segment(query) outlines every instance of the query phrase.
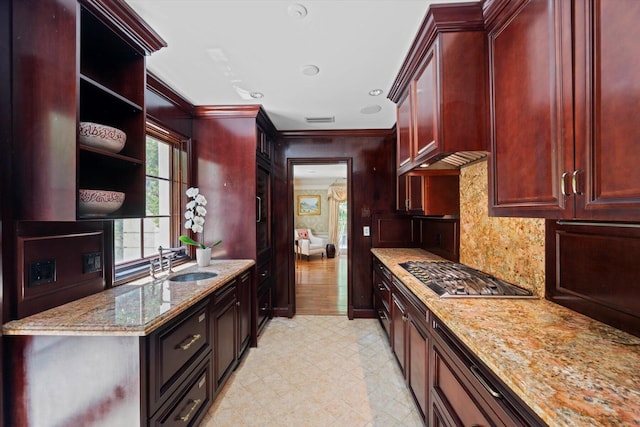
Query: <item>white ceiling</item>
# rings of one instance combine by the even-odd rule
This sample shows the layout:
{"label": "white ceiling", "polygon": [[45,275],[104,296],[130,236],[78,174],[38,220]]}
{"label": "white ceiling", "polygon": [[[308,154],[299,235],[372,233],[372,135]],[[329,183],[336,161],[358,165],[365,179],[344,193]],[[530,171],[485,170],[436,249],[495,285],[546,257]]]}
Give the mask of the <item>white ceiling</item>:
{"label": "white ceiling", "polygon": [[324,164],[313,164],[293,165],[294,186],[296,189],[326,188],[333,183],[346,183],[347,173],[347,165],[344,163]]}
{"label": "white ceiling", "polygon": [[[306,0],[289,1],[276,0],[125,0],[169,45],[147,59],[148,69],[194,105],[261,104],[278,130],[341,129],[391,129],[395,123],[395,106],[386,96],[423,19],[430,3],[448,3],[461,0]],[[294,3],[306,7],[307,15],[302,19],[290,15],[288,10]],[[335,123],[306,124],[305,117],[335,117]],[[320,71],[316,76],[303,75],[302,68],[307,65],[316,65]],[[382,95],[372,97],[367,93],[374,89],[382,89]],[[376,109],[380,106],[380,112],[363,115],[362,109]],[[261,92],[265,96],[260,99],[250,98],[250,92]]]}

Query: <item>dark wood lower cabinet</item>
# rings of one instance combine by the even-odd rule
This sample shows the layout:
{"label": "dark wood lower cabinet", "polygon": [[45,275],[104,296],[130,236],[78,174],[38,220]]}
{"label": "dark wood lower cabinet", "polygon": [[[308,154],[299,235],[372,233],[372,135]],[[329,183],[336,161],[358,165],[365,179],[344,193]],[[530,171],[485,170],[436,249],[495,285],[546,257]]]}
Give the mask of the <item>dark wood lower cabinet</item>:
{"label": "dark wood lower cabinet", "polygon": [[428,359],[429,342],[426,321],[409,312],[407,323],[407,338],[408,352],[407,350],[408,362],[406,377],[408,386],[419,408],[423,419],[428,413],[428,378],[429,380]]}
{"label": "dark wood lower cabinet", "polygon": [[252,267],[146,336],[125,335],[81,336],[3,336],[7,358],[6,388],[11,391],[6,400],[8,411],[5,423],[12,426],[33,425],[51,426],[62,425],[111,425],[194,426],[199,424],[215,397],[238,364],[251,339],[251,291],[253,287]]}
{"label": "dark wood lower cabinet", "polygon": [[[418,298],[374,256],[373,263],[373,294],[379,318],[383,327],[390,326],[389,342],[405,378],[406,384],[413,397],[425,425],[441,427],[484,426],[545,426],[544,422],[536,415],[505,385],[468,350],[444,324],[432,314]],[[390,303],[390,322],[384,318],[385,299]],[[391,283],[387,294],[385,283]]]}
{"label": "dark wood lower cabinet", "polygon": [[430,333],[431,339],[430,356],[430,370],[431,374],[430,391],[431,406],[429,422],[434,425],[451,426],[543,426],[547,425],[521,401],[455,337],[440,320],[432,316]]}
{"label": "dark wood lower cabinet", "polygon": [[212,307],[213,337],[213,341],[215,372],[215,391],[219,391],[235,368],[237,360],[238,338],[238,331],[237,326],[238,320],[238,311],[235,281],[231,283],[217,291],[214,295],[214,303]]}

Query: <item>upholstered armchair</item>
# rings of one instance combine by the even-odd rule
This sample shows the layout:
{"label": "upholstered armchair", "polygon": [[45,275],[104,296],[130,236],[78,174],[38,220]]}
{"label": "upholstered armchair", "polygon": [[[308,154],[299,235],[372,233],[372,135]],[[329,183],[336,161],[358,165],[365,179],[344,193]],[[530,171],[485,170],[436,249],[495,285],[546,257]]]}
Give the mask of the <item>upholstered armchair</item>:
{"label": "upholstered armchair", "polygon": [[322,259],[324,256],[327,240],[313,235],[310,229],[296,229],[294,234],[295,242],[294,250],[295,250],[297,256],[307,255],[307,260],[309,260],[310,255],[321,254]]}

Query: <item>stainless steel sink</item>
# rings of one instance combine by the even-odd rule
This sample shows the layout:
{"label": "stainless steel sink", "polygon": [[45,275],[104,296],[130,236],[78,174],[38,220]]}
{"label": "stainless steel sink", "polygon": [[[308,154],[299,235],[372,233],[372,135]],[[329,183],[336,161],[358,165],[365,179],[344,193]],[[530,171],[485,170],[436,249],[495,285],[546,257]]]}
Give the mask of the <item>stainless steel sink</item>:
{"label": "stainless steel sink", "polygon": [[169,281],[183,282],[200,280],[212,278],[217,276],[217,273],[209,272],[191,272],[189,273],[184,273],[175,275],[168,278]]}

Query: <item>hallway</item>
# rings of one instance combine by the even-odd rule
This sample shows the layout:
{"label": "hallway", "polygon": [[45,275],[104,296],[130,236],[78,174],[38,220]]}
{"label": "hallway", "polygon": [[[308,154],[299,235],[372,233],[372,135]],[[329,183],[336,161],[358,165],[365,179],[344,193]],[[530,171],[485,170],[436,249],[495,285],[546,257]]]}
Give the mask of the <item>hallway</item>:
{"label": "hallway", "polygon": [[208,427],[221,426],[278,426],[313,427],[345,426],[354,427],[377,426],[383,427],[423,425],[383,331],[376,319],[349,320],[344,316],[297,316],[292,318],[275,318],[270,321],[256,348],[252,348],[243,362],[233,374],[201,424]]}

